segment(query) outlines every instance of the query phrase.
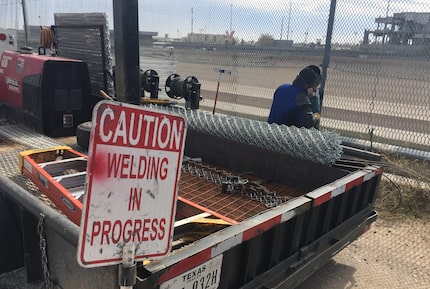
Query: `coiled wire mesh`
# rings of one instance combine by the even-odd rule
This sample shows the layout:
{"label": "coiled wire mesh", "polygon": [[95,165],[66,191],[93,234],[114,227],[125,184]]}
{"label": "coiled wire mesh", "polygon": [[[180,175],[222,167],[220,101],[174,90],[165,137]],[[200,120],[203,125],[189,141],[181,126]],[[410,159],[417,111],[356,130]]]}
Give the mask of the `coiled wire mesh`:
{"label": "coiled wire mesh", "polygon": [[232,116],[216,115],[204,111],[192,110],[187,110],[178,106],[167,106],[152,104],[149,106],[156,109],[167,110],[184,116],[187,122],[189,128],[202,132],[236,141],[287,154],[291,156],[300,158],[323,164],[332,164],[340,159],[342,151],[341,145],[341,138],[337,133],[320,131],[313,129],[298,128],[293,126],[289,127],[285,125],[270,124],[265,122]]}
{"label": "coiled wire mesh", "polygon": [[211,167],[192,160],[189,160],[182,163],[182,171],[186,172],[192,175],[213,183],[222,187],[222,193],[227,194],[236,194],[250,198],[250,199],[261,203],[268,208],[275,207],[293,198],[285,195],[279,195],[274,191],[270,191],[265,187],[240,176],[232,175],[230,172]]}

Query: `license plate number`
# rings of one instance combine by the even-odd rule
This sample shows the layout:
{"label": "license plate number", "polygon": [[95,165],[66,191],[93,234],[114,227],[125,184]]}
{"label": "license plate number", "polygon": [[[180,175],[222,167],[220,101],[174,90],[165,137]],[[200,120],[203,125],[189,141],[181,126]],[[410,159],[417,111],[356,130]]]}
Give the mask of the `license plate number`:
{"label": "license plate number", "polygon": [[218,288],[220,281],[221,270],[222,260],[223,255],[220,255],[204,263],[185,272],[180,275],[165,282],[160,285],[160,289],[214,289]]}

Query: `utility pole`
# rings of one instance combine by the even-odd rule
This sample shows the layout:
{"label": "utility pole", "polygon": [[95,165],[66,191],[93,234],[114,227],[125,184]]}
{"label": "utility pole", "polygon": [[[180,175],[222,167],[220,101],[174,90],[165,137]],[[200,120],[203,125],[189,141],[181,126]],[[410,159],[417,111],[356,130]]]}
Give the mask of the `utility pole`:
{"label": "utility pole", "polygon": [[280,36],[280,40],[282,40],[283,34],[284,19],[284,15],[281,20],[281,29]]}
{"label": "utility pole", "polygon": [[230,34],[233,30],[232,29],[232,10],[233,4],[230,4]]}
{"label": "utility pole", "polygon": [[[328,66],[329,66],[331,49],[332,34],[334,25],[334,21],[336,8],[336,0],[331,0],[330,8],[329,17],[326,35],[324,54],[323,61],[321,65],[322,69],[321,75],[323,76],[320,88],[321,91],[324,91],[326,82]],[[323,96],[321,96],[320,103],[321,107],[323,107]]]}
{"label": "utility pole", "polygon": [[25,43],[27,47],[29,44],[28,28],[27,23],[27,18],[26,5],[25,0],[22,0],[22,4],[23,14],[24,30],[25,34]]}
{"label": "utility pole", "polygon": [[289,5],[288,21],[287,24],[287,40],[289,40],[290,29],[291,13],[291,2],[290,0]]}
{"label": "utility pole", "polygon": [[191,9],[191,37],[193,34],[193,6]]}

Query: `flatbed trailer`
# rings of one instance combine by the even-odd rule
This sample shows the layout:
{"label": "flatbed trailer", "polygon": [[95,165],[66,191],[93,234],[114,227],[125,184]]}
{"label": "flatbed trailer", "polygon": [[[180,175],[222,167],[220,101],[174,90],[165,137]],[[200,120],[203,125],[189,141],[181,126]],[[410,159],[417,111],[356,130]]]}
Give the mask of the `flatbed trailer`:
{"label": "flatbed trailer", "polygon": [[[382,171],[381,167],[364,163],[360,167],[346,169],[342,167],[324,165],[189,129],[187,133],[185,149],[186,161],[183,166],[175,224],[172,250],[168,255],[156,260],[147,260],[138,263],[135,288],[230,288],[294,288],[346,246],[368,230],[377,217],[373,207]],[[56,159],[35,160],[34,154],[46,155],[47,150],[23,153],[20,168],[42,191],[45,184],[66,188],[57,199],[49,197],[55,205],[50,207],[21,187],[0,175],[0,193],[21,210],[20,222],[25,233],[23,240],[29,281],[46,277],[46,272],[39,259],[41,248],[35,240],[44,238],[47,244],[46,255],[49,278],[63,288],[118,288],[118,266],[84,269],[77,264],[76,255],[79,231],[79,219],[70,213],[70,203],[80,205],[80,195],[64,197],[72,190],[60,181],[83,175],[84,171],[72,171],[60,178],[50,179],[52,172],[41,178],[51,164],[55,166]],[[275,192],[280,204],[273,206],[251,194],[240,194],[204,178],[202,170],[216,171],[219,177],[221,171],[248,181],[266,194]],[[73,149],[62,147],[59,152],[75,153]],[[86,158],[85,154],[77,152],[80,162]],[[190,164],[194,174],[186,171],[186,163]],[[44,193],[50,195],[52,189]],[[74,212],[79,212],[77,205]]]}

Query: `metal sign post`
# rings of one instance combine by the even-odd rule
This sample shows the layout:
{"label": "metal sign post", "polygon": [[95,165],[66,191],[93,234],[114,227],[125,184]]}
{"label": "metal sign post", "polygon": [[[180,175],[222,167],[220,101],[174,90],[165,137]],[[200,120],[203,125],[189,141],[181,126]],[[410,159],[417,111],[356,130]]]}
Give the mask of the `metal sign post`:
{"label": "metal sign post", "polygon": [[135,248],[134,244],[130,244],[132,245],[123,247],[122,258],[122,263],[119,267],[119,273],[118,277],[119,285],[121,289],[131,289],[135,285],[136,281],[137,270],[135,260]]}
{"label": "metal sign post", "polygon": [[218,68],[214,68],[214,71],[219,73],[219,75],[217,85],[216,93],[215,97],[213,110],[213,114],[215,114],[216,105],[219,91],[221,76],[223,74],[227,74],[231,75],[232,72],[228,70]]}
{"label": "metal sign post", "polygon": [[134,105],[108,101],[100,101],[94,109],[90,139],[86,181],[86,188],[82,211],[81,223],[77,260],[82,267],[93,267],[120,264],[120,286],[131,286],[129,280],[133,278],[134,262],[148,258],[159,258],[170,252],[178,189],[186,132],[186,123],[183,116]]}

